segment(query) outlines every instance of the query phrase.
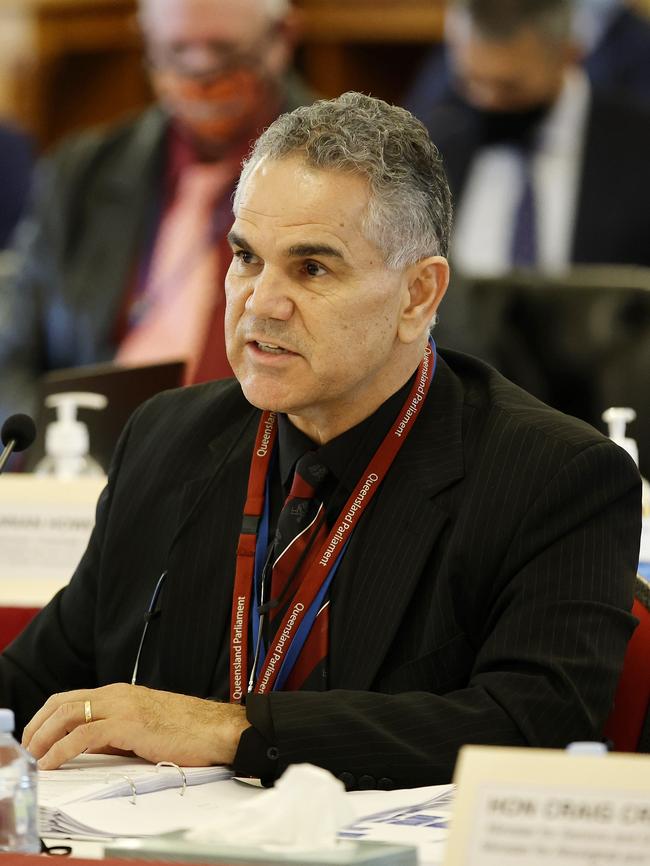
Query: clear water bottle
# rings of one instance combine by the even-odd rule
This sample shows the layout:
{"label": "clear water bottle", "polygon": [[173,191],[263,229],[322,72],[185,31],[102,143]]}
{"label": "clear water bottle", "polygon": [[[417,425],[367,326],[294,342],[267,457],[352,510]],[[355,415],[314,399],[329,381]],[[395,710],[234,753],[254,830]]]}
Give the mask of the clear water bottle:
{"label": "clear water bottle", "polygon": [[40,853],[40,839],[38,833],[37,781],[37,765],[35,759],[13,738],[14,724],[14,712],[8,709],[0,709],[0,852]]}

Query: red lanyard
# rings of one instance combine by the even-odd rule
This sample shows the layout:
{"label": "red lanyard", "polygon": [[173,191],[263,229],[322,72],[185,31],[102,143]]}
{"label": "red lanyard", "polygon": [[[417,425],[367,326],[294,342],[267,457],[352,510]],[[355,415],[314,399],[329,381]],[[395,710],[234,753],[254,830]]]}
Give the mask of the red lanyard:
{"label": "red lanyard", "polygon": [[[264,694],[271,690],[296,632],[306,612],[311,606],[336,563],[337,555],[346,543],[377,490],[409,433],[420,411],[435,372],[436,356],[435,344],[430,340],[416,374],[412,388],[398,416],[372,458],[362,478],[346,503],[321,547],[313,552],[302,568],[302,576],[295,594],[275,635],[272,639],[255,688],[256,693]],[[232,702],[242,702],[247,678],[249,621],[251,601],[254,590],[254,565],[258,525],[263,511],[266,480],[277,435],[277,418],[275,412],[264,412],[261,417],[253,450],[241,533],[238,542],[231,622],[230,665],[230,698]]]}

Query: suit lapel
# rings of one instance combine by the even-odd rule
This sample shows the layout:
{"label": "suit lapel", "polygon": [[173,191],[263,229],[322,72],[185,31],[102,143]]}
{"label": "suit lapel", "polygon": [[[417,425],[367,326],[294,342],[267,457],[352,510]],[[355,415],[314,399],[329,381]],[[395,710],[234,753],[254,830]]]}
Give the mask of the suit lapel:
{"label": "suit lapel", "polygon": [[[598,214],[602,207],[602,202],[607,200],[607,194],[603,192],[603,175],[602,166],[608,163],[607,143],[604,153],[600,143],[608,141],[608,136],[600,133],[600,121],[598,109],[592,102],[588,117],[582,161],[576,199],[576,212],[571,250],[571,260],[577,262],[588,261],[594,250],[599,248],[597,238],[592,237],[592,228],[598,224],[598,220],[594,221],[594,214]],[[600,178],[598,183],[589,180],[596,177]]]}
{"label": "suit lapel", "polygon": [[447,520],[447,515],[436,501],[436,495],[463,476],[462,421],[463,395],[461,385],[440,357],[437,370],[425,407],[387,476],[382,489],[352,539],[338,575],[332,599],[330,651],[330,681],[333,688],[369,689],[403,620],[404,613],[421,578],[425,564]]}
{"label": "suit lapel", "polygon": [[480,145],[479,115],[454,99],[444,101],[434,109],[427,123],[432,139],[442,154],[445,171],[452,194],[459,199],[466,182],[470,167]]}
{"label": "suit lapel", "polygon": [[91,215],[92,229],[84,228],[87,241],[80,249],[82,256],[76,261],[72,275],[65,288],[69,303],[77,311],[82,325],[77,330],[90,345],[81,348],[92,358],[112,356],[114,349],[112,340],[116,318],[136,260],[136,250],[140,249],[156,215],[159,202],[154,192],[161,186],[159,180],[162,173],[163,146],[166,121],[161,112],[156,110],[148,113],[140,122],[128,149],[117,164],[100,174],[89,197],[94,202]]}
{"label": "suit lapel", "polygon": [[[215,666],[225,634],[231,607],[235,552],[246,490],[250,454],[259,412],[251,407],[247,412],[218,435],[207,447],[204,462],[208,470],[184,484],[176,531],[169,559],[169,570],[161,623],[162,671],[166,687],[188,694],[209,695]],[[228,411],[224,407],[223,416],[228,418]]]}

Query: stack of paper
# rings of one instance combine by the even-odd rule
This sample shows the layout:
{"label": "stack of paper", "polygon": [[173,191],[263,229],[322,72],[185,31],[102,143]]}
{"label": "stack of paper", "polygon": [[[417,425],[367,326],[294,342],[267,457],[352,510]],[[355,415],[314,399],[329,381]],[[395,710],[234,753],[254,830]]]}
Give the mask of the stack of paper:
{"label": "stack of paper", "polygon": [[[141,835],[154,834],[188,826],[186,812],[196,810],[195,797],[185,799],[186,791],[195,786],[202,786],[230,779],[233,773],[225,767],[195,767],[157,766],[139,759],[102,755],[82,755],[72,763],[55,771],[39,771],[39,821],[41,836],[62,835],[87,836],[97,837],[123,835],[124,829],[102,827],[102,822],[113,817],[119,824],[122,814],[128,818],[129,831]],[[139,796],[147,794],[147,806],[137,809]],[[153,809],[154,803],[152,797],[160,800],[157,809]],[[155,792],[168,795],[160,798]]]}

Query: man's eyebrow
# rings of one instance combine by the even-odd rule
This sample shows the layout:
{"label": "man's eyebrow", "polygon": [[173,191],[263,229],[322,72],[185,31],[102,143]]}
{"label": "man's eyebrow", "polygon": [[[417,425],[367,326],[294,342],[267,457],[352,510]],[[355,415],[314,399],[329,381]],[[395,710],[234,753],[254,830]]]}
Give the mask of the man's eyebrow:
{"label": "man's eyebrow", "polygon": [[328,256],[338,258],[344,260],[344,256],[340,250],[327,244],[305,243],[291,246],[288,251],[288,256],[293,257]]}
{"label": "man's eyebrow", "polygon": [[[303,243],[292,245],[287,251],[288,256],[294,258],[301,258],[313,256],[327,256],[336,258],[345,261],[345,255],[338,249],[328,244],[322,243]],[[227,241],[233,246],[252,252],[252,246],[246,239],[233,230],[227,234]]]}
{"label": "man's eyebrow", "polygon": [[248,251],[251,251],[251,246],[244,238],[233,231],[228,233],[227,238],[228,242],[233,246],[239,247]]}

